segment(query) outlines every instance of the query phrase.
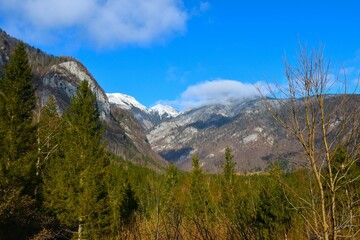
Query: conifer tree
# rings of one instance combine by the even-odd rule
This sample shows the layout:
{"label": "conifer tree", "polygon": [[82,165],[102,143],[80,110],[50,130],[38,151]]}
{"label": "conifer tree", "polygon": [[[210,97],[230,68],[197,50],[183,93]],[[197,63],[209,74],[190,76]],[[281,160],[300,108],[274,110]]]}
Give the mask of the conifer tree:
{"label": "conifer tree", "polygon": [[194,237],[198,238],[199,237],[206,239],[212,238],[210,231],[211,228],[210,225],[212,222],[214,217],[212,204],[209,190],[206,185],[205,181],[205,177],[203,172],[199,164],[199,160],[198,155],[194,155],[192,159],[192,170],[190,176],[190,201],[189,203],[190,215],[194,224],[196,228],[197,233]]}
{"label": "conifer tree", "polygon": [[205,209],[206,205],[208,205],[208,203],[209,199],[207,198],[208,194],[208,192],[205,186],[204,179],[204,175],[201,168],[200,168],[198,155],[194,155],[192,159],[192,165],[190,189],[191,201],[191,208],[195,215],[196,214],[204,214],[206,210]]}
{"label": "conifer tree", "polygon": [[233,200],[234,200],[233,192],[234,188],[235,173],[234,170],[235,163],[233,161],[233,156],[231,155],[231,151],[229,147],[228,146],[225,150],[225,163],[223,167],[223,174],[221,182],[222,187],[221,188],[221,204],[228,216],[229,216],[230,212],[232,213],[232,208],[234,204]]}
{"label": "conifer tree", "polygon": [[166,170],[166,182],[167,192],[170,192],[175,188],[179,181],[179,171],[177,167],[172,163],[170,163]]}
{"label": "conifer tree", "polygon": [[184,215],[184,207],[183,203],[186,201],[183,198],[183,189],[181,189],[180,174],[179,169],[172,163],[170,163],[166,170],[165,181],[165,185],[166,199],[165,206],[163,210],[164,220],[164,226],[166,230],[166,239],[177,239],[181,238],[180,229],[183,221]]}
{"label": "conifer tree", "polygon": [[231,155],[231,151],[229,147],[228,146],[225,150],[225,164],[223,169],[223,173],[225,180],[228,183],[226,184],[232,185],[234,184],[235,170],[235,164],[233,161],[233,155]]}
{"label": "conifer tree", "polygon": [[122,224],[126,225],[130,225],[133,221],[134,215],[139,206],[138,201],[135,195],[135,193],[128,179],[129,178],[125,178],[123,198],[122,201],[120,205],[120,216]]}
{"label": "conifer tree", "polygon": [[33,79],[31,74],[31,70],[24,44],[20,43],[14,51],[7,65],[4,66],[3,71],[4,75],[0,80],[0,236],[5,236],[10,239],[26,239],[32,236],[37,230],[37,204],[34,196],[37,180],[35,173],[36,147],[35,131],[36,129],[33,123],[33,111],[35,107],[35,96],[33,86]]}
{"label": "conifer tree", "polygon": [[60,137],[60,154],[48,166],[44,181],[46,190],[45,193],[47,206],[55,212],[60,222],[75,230],[77,227],[77,239],[90,238],[96,238],[100,237],[102,232],[106,231],[108,211],[107,197],[104,178],[108,165],[103,151],[104,146],[101,142],[103,132],[103,128],[99,118],[99,112],[96,103],[96,97],[89,87],[87,81],[83,81],[77,90],[76,94],[71,101],[71,105],[69,109],[63,117],[64,122],[61,136]]}
{"label": "conifer tree", "polygon": [[[10,59],[8,64],[4,68],[4,76],[0,81],[0,161],[1,174],[6,180],[8,184],[29,185],[33,182],[35,169],[36,149],[35,128],[32,123],[33,119],[33,111],[35,107],[35,96],[33,86],[33,80],[27,54],[25,50],[24,44],[20,43],[16,48]],[[31,187],[27,186],[27,190],[31,192]]]}
{"label": "conifer tree", "polygon": [[229,235],[231,236],[234,234],[234,230],[238,228],[236,227],[237,223],[238,207],[236,192],[235,191],[235,164],[233,161],[233,156],[229,147],[225,148],[225,163],[223,167],[223,172],[221,180],[221,189],[220,191],[221,195],[220,202],[220,206],[225,218],[227,230]]}

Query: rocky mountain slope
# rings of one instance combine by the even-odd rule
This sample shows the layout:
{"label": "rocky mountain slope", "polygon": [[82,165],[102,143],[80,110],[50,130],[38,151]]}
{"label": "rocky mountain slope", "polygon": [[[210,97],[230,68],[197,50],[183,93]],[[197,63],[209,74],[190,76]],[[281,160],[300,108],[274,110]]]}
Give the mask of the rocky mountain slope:
{"label": "rocky mountain slope", "polygon": [[[301,153],[299,144],[276,122],[265,108],[263,100],[254,98],[233,100],[223,104],[205,106],[181,113],[177,113],[167,118],[155,118],[151,112],[134,99],[131,100],[142,106],[141,108],[134,105],[128,104],[126,109],[138,119],[147,130],[147,137],[153,149],[157,151],[163,158],[174,163],[183,170],[191,170],[191,159],[194,154],[198,154],[202,168],[209,172],[220,172],[224,161],[225,148],[230,147],[236,163],[236,171],[243,172],[264,171],[272,161],[280,161],[288,168],[296,168],[303,164],[304,157]],[[331,108],[342,99],[330,94],[327,98],[327,111],[331,113]],[[347,103],[356,107],[360,101],[360,96],[356,95]],[[275,100],[267,99],[275,105],[279,102]],[[118,107],[126,108],[118,103]]]}
{"label": "rocky mountain slope", "polygon": [[[160,166],[165,166],[166,162],[156,153],[151,149],[144,131],[142,127],[134,117],[126,111],[118,108],[112,108],[109,102],[106,94],[86,68],[78,60],[68,57],[57,57],[46,54],[40,50],[27,45],[26,46],[33,72],[32,73],[36,80],[35,85],[39,108],[47,102],[50,96],[54,97],[61,113],[69,106],[71,97],[74,96],[77,87],[81,81],[87,80],[96,96],[101,115],[106,125],[105,138],[109,149],[118,155],[122,156],[142,164],[149,164],[149,166],[157,168]],[[0,75],[2,74],[1,70],[3,65],[8,61],[13,50],[20,41],[7,35],[4,31],[0,30]]]}
{"label": "rocky mountain slope", "polygon": [[[240,172],[260,170],[265,169],[270,161],[293,154],[293,142],[286,138],[285,132],[276,124],[268,113],[259,99],[250,99],[234,100],[224,104],[205,106],[181,113],[168,106],[157,106],[149,110],[132,97],[121,94],[107,94],[112,105],[128,111],[141,123],[146,130],[149,141],[153,149],[168,161],[173,162],[183,170],[190,170],[192,154],[198,154],[204,171],[215,172],[221,170],[226,147],[230,147],[236,163],[236,169]],[[279,150],[280,146],[287,149]]]}
{"label": "rocky mountain slope", "polygon": [[[147,136],[154,150],[166,159],[175,162],[181,169],[188,170],[191,168],[191,156],[195,153],[199,155],[201,165],[206,171],[213,172],[218,172],[222,167],[226,147],[230,147],[236,163],[236,170],[240,172],[264,170],[268,165],[269,161],[275,160],[292,153],[293,143],[286,136],[285,132],[276,124],[264,108],[260,99],[244,99],[230,102],[226,104],[205,106],[184,113],[175,118],[163,122],[148,131]],[[280,150],[280,146],[287,149]]]}

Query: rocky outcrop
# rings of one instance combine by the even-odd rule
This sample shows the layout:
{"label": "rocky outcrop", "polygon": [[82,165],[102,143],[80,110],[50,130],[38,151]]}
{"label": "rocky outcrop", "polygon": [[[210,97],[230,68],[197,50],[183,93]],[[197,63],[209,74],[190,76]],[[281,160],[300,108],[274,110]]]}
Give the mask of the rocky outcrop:
{"label": "rocky outcrop", "polygon": [[[76,90],[79,85],[81,81],[87,80],[93,92],[95,93],[100,111],[100,115],[103,120],[108,120],[110,115],[110,104],[106,95],[102,88],[98,84],[94,78],[88,73],[85,67],[78,62],[74,60],[64,62],[51,66],[42,79],[42,85],[44,89],[52,89],[56,92],[61,92],[62,98],[68,98],[60,100],[68,104],[69,99],[75,95]],[[45,94],[48,92],[44,91],[40,93],[41,99],[44,102],[46,102],[48,97],[53,94]],[[64,104],[64,108],[67,104]]]}

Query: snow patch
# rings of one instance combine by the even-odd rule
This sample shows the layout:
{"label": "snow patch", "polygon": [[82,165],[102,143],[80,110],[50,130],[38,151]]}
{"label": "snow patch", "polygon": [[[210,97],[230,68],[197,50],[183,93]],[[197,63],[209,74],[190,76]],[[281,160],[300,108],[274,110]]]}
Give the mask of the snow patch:
{"label": "snow patch", "polygon": [[254,134],[249,135],[244,138],[242,139],[244,140],[242,140],[244,144],[247,144],[252,142],[256,142],[258,139],[258,133],[254,133]]}
{"label": "snow patch", "polygon": [[171,118],[176,117],[180,114],[179,113],[177,110],[170,106],[166,106],[161,104],[158,104],[149,109],[150,113],[157,114],[160,116],[160,119],[165,118]]}
{"label": "snow patch", "polygon": [[261,133],[263,132],[263,128],[259,127],[257,127],[253,130],[256,132]]}
{"label": "snow patch", "polygon": [[125,94],[119,93],[107,93],[108,98],[110,103],[116,104],[117,105],[121,108],[127,110],[129,110],[133,108],[137,108],[144,112],[149,113],[148,109],[137,101],[134,97]]}

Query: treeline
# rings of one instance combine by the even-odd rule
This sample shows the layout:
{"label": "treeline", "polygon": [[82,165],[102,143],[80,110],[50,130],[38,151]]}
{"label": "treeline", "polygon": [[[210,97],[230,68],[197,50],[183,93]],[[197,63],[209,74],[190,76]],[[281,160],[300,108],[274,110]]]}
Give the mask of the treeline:
{"label": "treeline", "polygon": [[[305,169],[285,173],[279,164],[272,164],[267,174],[248,176],[235,174],[233,158],[228,147],[225,152],[223,167],[223,173],[215,175],[205,174],[202,170],[199,158],[194,155],[191,173],[181,172],[171,163],[163,173],[158,173],[144,167],[134,165],[106,151],[102,139],[104,127],[100,120],[95,96],[91,91],[86,81],[82,82],[65,113],[59,117],[54,99],[50,98],[45,106],[37,109],[30,68],[24,46],[20,44],[3,70],[4,74],[0,83],[0,239],[185,239],[321,239],[319,233],[323,227],[320,218],[319,190],[316,185],[314,177],[309,170]],[[360,211],[359,164],[357,159],[337,181],[345,187],[338,190],[335,200],[339,203],[337,218],[344,219],[347,224],[337,231],[338,237],[354,239],[360,237]],[[346,147],[339,145],[332,155],[333,167],[339,170],[353,158],[348,152]],[[326,196],[326,209],[330,208],[333,199]],[[329,187],[324,184],[325,194]],[[323,177],[327,177],[325,167]]]}

